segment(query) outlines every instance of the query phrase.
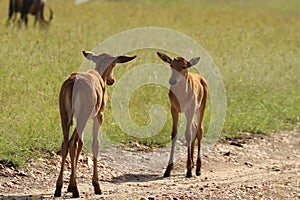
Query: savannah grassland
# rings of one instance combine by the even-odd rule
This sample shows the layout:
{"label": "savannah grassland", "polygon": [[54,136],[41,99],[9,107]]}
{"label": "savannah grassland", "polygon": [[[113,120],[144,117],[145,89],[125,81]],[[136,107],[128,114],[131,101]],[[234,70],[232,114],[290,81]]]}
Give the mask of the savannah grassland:
{"label": "savannah grassland", "polygon": [[[281,0],[253,1],[209,1],[177,0],[173,1],[151,0],[102,0],[76,5],[70,0],[48,0],[47,4],[54,10],[54,18],[50,28],[33,27],[33,17],[29,16],[29,29],[12,25],[6,27],[5,22],[7,18],[8,0],[0,1],[1,16],[0,35],[0,161],[22,166],[27,160],[38,157],[40,151],[56,151],[61,147],[62,135],[58,106],[58,96],[61,84],[70,72],[79,70],[81,64],[84,60],[81,54],[82,49],[91,50],[104,40],[117,33],[139,27],[164,27],[184,33],[194,39],[204,47],[214,60],[220,71],[225,85],[227,97],[227,115],[222,135],[232,137],[242,132],[270,134],[275,131],[284,130],[299,130],[300,114],[300,2],[296,0],[285,1]],[[156,135],[150,138],[138,139],[123,133],[114,122],[111,112],[111,106],[109,101],[105,114],[103,129],[114,143],[127,143],[134,141],[151,146],[162,146],[170,141],[171,119],[169,111],[168,89],[153,85],[137,89],[130,102],[130,110],[133,120],[140,125],[148,124],[148,110],[152,104],[162,104],[168,114],[168,119],[163,129]],[[157,60],[155,50],[147,52],[132,52],[141,55],[134,61],[114,70],[117,80],[128,70],[136,65]],[[210,114],[210,104],[204,121],[207,130]],[[45,13],[47,19],[49,14],[47,9]],[[108,91],[111,96],[113,87]]]}

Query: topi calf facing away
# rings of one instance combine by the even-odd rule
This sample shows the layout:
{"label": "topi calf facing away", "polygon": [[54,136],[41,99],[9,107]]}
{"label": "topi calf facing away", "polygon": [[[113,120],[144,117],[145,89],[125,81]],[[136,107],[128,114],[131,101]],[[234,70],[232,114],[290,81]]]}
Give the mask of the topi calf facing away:
{"label": "topi calf facing away", "polygon": [[[96,65],[95,70],[90,70],[86,72],[80,72],[72,73],[62,84],[59,97],[59,104],[62,128],[63,132],[62,155],[61,169],[56,184],[55,197],[60,197],[63,183],[63,176],[64,166],[68,151],[69,150],[71,161],[71,171],[70,180],[68,188],[68,192],[72,192],[72,197],[79,197],[79,193],[76,181],[76,169],[79,155],[83,146],[83,131],[89,119],[93,119],[93,139],[92,143],[93,159],[93,174],[92,183],[94,187],[95,194],[102,194],[98,180],[97,163],[99,148],[98,132],[103,120],[103,113],[107,100],[106,85],[113,85],[115,81],[113,74],[113,69],[117,63],[125,63],[132,60],[136,57],[120,56],[115,57],[105,53],[97,55],[91,52],[83,51],[83,55],[89,60],[93,61]],[[76,119],[76,127],[70,139],[69,138],[70,125],[71,127],[74,116]]]}
{"label": "topi calf facing away", "polygon": [[[188,178],[192,176],[192,169],[194,166],[193,158],[194,150],[194,145],[196,138],[198,141],[198,152],[196,168],[196,175],[198,176],[202,173],[200,172],[201,164],[201,158],[200,156],[201,142],[203,134],[203,125],[202,125],[204,114],[205,107],[208,94],[208,89],[207,84],[205,80],[200,74],[190,73],[188,72],[188,68],[198,63],[201,57],[193,58],[189,61],[188,61],[181,57],[179,57],[172,59],[168,55],[158,52],[157,51],[157,55],[165,62],[169,63],[172,69],[172,75],[169,81],[170,84],[169,97],[171,104],[171,111],[173,123],[172,132],[172,144],[170,156],[167,168],[164,174],[164,177],[169,177],[172,169],[173,169],[173,160],[175,145],[177,137],[178,128],[178,113],[182,112],[185,114],[187,122],[186,125],[185,136],[187,144],[187,168],[186,177]],[[197,117],[197,121],[196,124],[193,120],[195,113]]]}

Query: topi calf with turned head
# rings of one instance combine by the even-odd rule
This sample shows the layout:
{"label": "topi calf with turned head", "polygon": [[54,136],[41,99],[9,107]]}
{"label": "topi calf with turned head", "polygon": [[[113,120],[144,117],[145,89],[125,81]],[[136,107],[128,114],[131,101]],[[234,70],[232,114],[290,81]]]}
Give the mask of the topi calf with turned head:
{"label": "topi calf with turned head", "polygon": [[[93,61],[96,65],[95,70],[90,70],[86,72],[76,72],[71,74],[62,84],[59,97],[59,104],[62,128],[63,132],[62,155],[62,160],[60,173],[56,183],[55,197],[60,197],[63,183],[63,172],[68,150],[71,158],[71,171],[70,180],[68,188],[68,192],[72,192],[73,197],[79,197],[79,193],[76,181],[76,169],[79,155],[83,146],[83,131],[89,119],[93,119],[93,139],[92,143],[93,161],[93,172],[92,183],[94,187],[95,194],[102,194],[98,180],[97,163],[99,148],[98,132],[103,120],[103,113],[107,100],[106,85],[113,85],[115,81],[113,74],[113,70],[117,63],[125,63],[134,59],[136,56],[131,57],[127,56],[119,56],[115,57],[105,53],[97,55],[91,52],[83,51],[83,55],[89,60]],[[76,126],[70,139],[69,136],[70,126],[72,125],[73,117],[76,118]]]}
{"label": "topi calf with turned head", "polygon": [[[200,57],[193,58],[189,61],[181,57],[179,57],[172,59],[168,55],[158,52],[157,51],[157,55],[165,62],[169,63],[172,69],[172,74],[169,80],[170,88],[169,93],[169,97],[171,104],[171,111],[173,123],[172,132],[172,144],[170,156],[168,165],[163,177],[169,177],[172,169],[173,169],[173,160],[175,145],[177,137],[178,128],[178,113],[182,112],[185,114],[187,122],[186,125],[185,136],[187,144],[187,168],[186,177],[188,178],[192,176],[192,169],[194,166],[193,158],[194,150],[194,145],[196,138],[198,141],[198,153],[196,167],[196,175],[198,176],[202,173],[200,172],[201,166],[201,159],[200,154],[202,135],[203,137],[203,125],[202,125],[204,114],[205,107],[208,94],[208,89],[207,84],[205,80],[200,74],[190,73],[188,72],[188,68],[199,63]],[[197,116],[197,120],[195,123],[193,120],[195,114]]]}

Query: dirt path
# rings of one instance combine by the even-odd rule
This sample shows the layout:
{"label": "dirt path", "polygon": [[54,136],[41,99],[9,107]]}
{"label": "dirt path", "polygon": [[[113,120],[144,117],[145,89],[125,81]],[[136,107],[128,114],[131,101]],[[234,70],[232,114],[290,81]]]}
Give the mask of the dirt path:
{"label": "dirt path", "polygon": [[[99,165],[100,182],[103,195],[94,195],[91,183],[92,165],[91,158],[86,155],[81,155],[78,173],[78,186],[81,198],[86,199],[181,199],[300,199],[300,132],[285,132],[275,133],[271,137],[258,135],[252,136],[246,136],[241,139],[227,140],[218,143],[209,154],[203,156],[202,176],[185,179],[185,147],[179,141],[177,147],[175,167],[170,178],[162,178],[163,173],[169,153],[169,148],[151,150],[137,144],[121,149],[116,147],[109,149],[110,152],[102,153]],[[31,162],[25,169],[17,170],[0,165],[0,199],[54,199],[53,195],[55,187],[55,183],[59,170],[60,156],[50,153],[44,156],[46,157]],[[65,172],[63,193],[62,199],[71,198],[71,193],[65,193],[68,181],[69,170]]]}

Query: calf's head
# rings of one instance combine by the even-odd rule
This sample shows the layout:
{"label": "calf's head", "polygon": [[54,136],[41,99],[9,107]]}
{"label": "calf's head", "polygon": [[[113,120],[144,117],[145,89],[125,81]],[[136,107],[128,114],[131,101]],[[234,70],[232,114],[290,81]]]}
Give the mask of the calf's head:
{"label": "calf's head", "polygon": [[172,69],[172,74],[170,79],[169,80],[170,85],[174,85],[180,82],[185,79],[186,79],[188,72],[188,68],[189,68],[194,65],[195,65],[199,62],[200,58],[201,57],[197,57],[193,58],[189,61],[188,61],[182,57],[178,57],[173,59],[168,56],[168,55],[158,52],[157,53],[157,54],[164,62],[169,63]]}
{"label": "calf's head", "polygon": [[106,53],[104,53],[97,55],[92,52],[90,52],[83,50],[82,52],[85,57],[89,60],[93,61],[96,65],[95,70],[98,71],[98,72],[106,83],[108,85],[113,85],[115,81],[115,79],[113,73],[113,69],[116,65],[118,63],[125,63],[130,61],[137,57],[135,56],[116,56],[116,57]]}

